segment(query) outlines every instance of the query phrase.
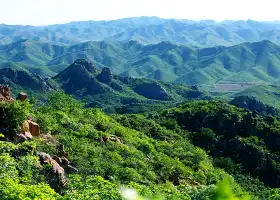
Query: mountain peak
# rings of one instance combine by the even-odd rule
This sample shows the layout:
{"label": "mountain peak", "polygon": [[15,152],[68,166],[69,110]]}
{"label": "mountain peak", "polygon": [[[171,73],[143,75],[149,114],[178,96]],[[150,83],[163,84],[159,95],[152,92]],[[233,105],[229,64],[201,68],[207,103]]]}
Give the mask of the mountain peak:
{"label": "mountain peak", "polygon": [[89,61],[85,59],[77,59],[73,64],[68,67],[71,68],[69,67],[73,67],[77,68],[75,67],[83,68],[89,72],[92,73],[97,73],[98,71],[96,67]]}

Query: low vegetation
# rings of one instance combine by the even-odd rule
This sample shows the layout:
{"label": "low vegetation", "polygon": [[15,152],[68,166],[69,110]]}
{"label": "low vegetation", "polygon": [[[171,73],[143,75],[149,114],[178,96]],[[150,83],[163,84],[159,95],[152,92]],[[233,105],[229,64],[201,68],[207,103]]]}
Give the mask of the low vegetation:
{"label": "low vegetation", "polygon": [[[238,198],[243,199],[268,199],[273,196],[277,199],[279,170],[277,163],[278,131],[279,122],[276,118],[259,116],[219,101],[193,101],[175,108],[154,112],[147,114],[106,115],[101,110],[92,108],[84,108],[82,104],[62,93],[56,93],[48,97],[47,102],[31,104],[27,101],[23,103],[17,101],[10,103],[1,103],[2,117],[5,121],[1,120],[2,136],[12,141],[22,120],[31,114],[35,121],[39,123],[43,134],[48,135],[52,139],[35,138],[30,141],[15,144],[11,142],[2,141],[0,145],[2,165],[0,172],[1,179],[0,196],[4,199],[32,199],[36,197],[42,199],[122,199],[121,188],[131,188],[143,197],[167,199],[217,200]],[[52,156],[59,154],[56,142],[63,144],[71,164],[79,171],[66,173],[70,183],[65,187],[50,187],[49,170],[47,165],[42,164],[37,152],[45,152]],[[104,138],[119,138],[116,140],[106,139]]]}

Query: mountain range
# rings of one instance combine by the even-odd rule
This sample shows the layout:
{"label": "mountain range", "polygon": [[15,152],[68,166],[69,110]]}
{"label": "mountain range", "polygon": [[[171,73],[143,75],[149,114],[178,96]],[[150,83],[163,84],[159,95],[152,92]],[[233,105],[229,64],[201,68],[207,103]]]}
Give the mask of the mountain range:
{"label": "mountain range", "polygon": [[[278,199],[280,182],[280,159],[279,155],[280,137],[280,91],[280,47],[278,41],[278,29],[280,25],[276,22],[234,21],[217,22],[208,20],[198,22],[186,20],[162,19],[154,17],[144,17],[107,21],[91,21],[39,27],[0,25],[0,199],[15,200],[35,198],[44,200],[55,199],[94,199],[121,200],[130,195],[138,199],[246,200],[253,199],[259,200]],[[14,100],[18,92],[26,92],[28,97],[22,93]]]}
{"label": "mountain range", "polygon": [[62,91],[75,97],[85,102],[87,106],[94,107],[108,108],[126,105],[132,105],[140,107],[144,105],[147,107],[158,104],[175,104],[190,99],[202,98],[206,96],[196,87],[191,87],[186,85],[166,83],[159,81],[154,81],[146,79],[139,79],[121,76],[113,74],[109,68],[98,69],[89,61],[82,59],[78,59],[72,64],[53,78],[42,78],[41,76],[24,71],[7,68],[0,69],[0,84],[9,85],[14,92],[26,91],[33,96],[41,97],[50,92],[58,91]]}
{"label": "mountain range", "polygon": [[90,61],[99,69],[107,67],[115,74],[137,78],[144,78],[169,82],[176,82],[194,85],[209,84],[228,82],[263,82],[274,83],[279,81],[280,71],[280,47],[277,45],[267,40],[253,43],[244,43],[229,47],[219,46],[208,48],[201,48],[179,45],[168,42],[161,42],[157,44],[145,45],[139,43],[135,41],[123,42],[104,41],[98,42],[87,42],[74,45],[59,45],[51,43],[46,43],[27,40],[20,40],[13,43],[0,46],[0,68],[11,68],[29,71],[40,75],[43,77],[52,77],[80,58],[86,59]]}
{"label": "mountain range", "polygon": [[277,22],[261,22],[250,20],[245,21],[241,20],[237,21],[224,21],[219,23],[211,20],[196,21],[172,19],[163,19],[156,17],[138,17],[107,21],[91,21],[73,22],[66,24],[61,24],[45,26],[30,26],[10,25],[0,24],[0,44],[6,44],[17,41],[20,39],[27,39],[42,42],[61,44],[76,44],[88,41],[101,41],[105,40],[124,41],[128,41],[132,40],[137,41],[143,44],[154,44],[163,41],[169,41],[178,44],[205,47],[210,47],[219,45],[230,46],[246,42],[255,42],[263,40],[269,40],[280,45],[280,24]]}

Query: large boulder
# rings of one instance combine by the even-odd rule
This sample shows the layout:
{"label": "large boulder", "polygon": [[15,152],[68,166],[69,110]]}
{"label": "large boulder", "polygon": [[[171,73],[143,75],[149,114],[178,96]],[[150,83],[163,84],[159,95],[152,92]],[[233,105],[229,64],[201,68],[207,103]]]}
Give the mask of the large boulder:
{"label": "large boulder", "polygon": [[22,92],[21,91],[18,95],[18,98],[16,99],[18,99],[22,102],[24,102],[28,97],[28,95],[26,93]]}
{"label": "large boulder", "polygon": [[0,85],[0,101],[5,101],[10,102],[14,100],[11,96],[10,89],[7,85]]}
{"label": "large boulder", "polygon": [[39,136],[40,134],[40,127],[35,121],[34,123],[30,117],[28,120],[23,121],[21,129],[22,129],[21,132],[24,133],[30,133],[32,137],[33,136]]}
{"label": "large boulder", "polygon": [[40,126],[36,123],[32,121],[28,120],[29,124],[29,132],[30,132],[32,136],[39,136],[40,134]]}

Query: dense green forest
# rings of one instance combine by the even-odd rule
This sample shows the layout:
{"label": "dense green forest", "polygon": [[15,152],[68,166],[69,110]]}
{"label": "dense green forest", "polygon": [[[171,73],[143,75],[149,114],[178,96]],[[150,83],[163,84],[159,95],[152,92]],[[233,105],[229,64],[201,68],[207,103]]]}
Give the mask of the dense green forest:
{"label": "dense green forest", "polygon": [[[277,118],[269,116],[262,116],[220,101],[212,100],[191,101],[174,108],[140,114],[118,114],[108,115],[95,108],[86,108],[80,103],[64,93],[59,92],[49,95],[46,102],[28,101],[22,102],[18,100],[11,103],[2,102],[0,109],[2,137],[1,147],[0,190],[1,199],[32,199],[36,197],[40,199],[121,199],[121,188],[133,188],[143,197],[167,199],[230,199],[235,197],[257,199],[276,199],[280,198],[278,189],[280,172],[278,164],[279,128],[280,122]],[[30,115],[40,126],[42,135],[20,143],[16,138],[21,123]],[[72,167],[65,167],[65,174],[58,176],[54,176],[50,165],[42,162],[42,151],[52,157],[61,156],[61,144]],[[66,185],[61,185],[61,180],[68,180]]]}
{"label": "dense green forest", "polygon": [[10,68],[30,72],[48,78],[55,76],[77,60],[82,59],[88,60],[96,66],[99,70],[105,67],[108,68],[115,74],[137,78],[143,78],[168,82],[186,83],[192,85],[198,85],[202,84],[211,85],[216,83],[229,82],[264,82],[274,84],[279,81],[280,68],[279,67],[280,61],[279,46],[267,40],[250,43],[243,43],[228,47],[224,46],[217,46],[209,48],[201,48],[190,46],[175,44],[169,41],[163,41],[156,44],[144,45],[136,41],[119,42],[117,41],[92,41],[71,45],[60,45],[29,40],[21,40],[5,45],[0,45],[0,68]]}

